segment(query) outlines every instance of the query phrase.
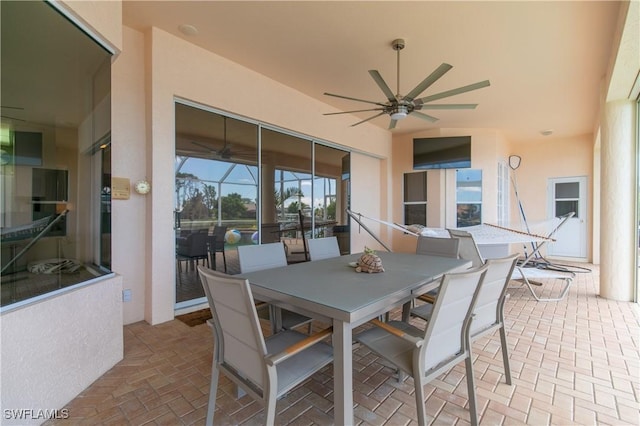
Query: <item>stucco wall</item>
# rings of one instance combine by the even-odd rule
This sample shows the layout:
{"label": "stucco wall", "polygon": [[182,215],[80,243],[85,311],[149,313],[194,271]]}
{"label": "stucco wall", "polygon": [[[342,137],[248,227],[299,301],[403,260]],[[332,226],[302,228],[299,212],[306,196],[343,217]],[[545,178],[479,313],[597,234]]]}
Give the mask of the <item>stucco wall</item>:
{"label": "stucco wall", "polygon": [[1,340],[1,388],[2,424],[28,425],[42,423],[44,419],[31,419],[29,415],[20,419],[8,418],[5,410],[52,410],[61,408],[123,358],[122,300],[121,294],[122,279],[118,276],[95,283],[4,314],[0,318]]}
{"label": "stucco wall", "polygon": [[[112,176],[128,178],[133,183],[142,179],[150,179],[147,169],[147,145],[145,91],[146,78],[145,65],[145,35],[124,26],[123,32],[124,50],[115,60],[112,67]],[[131,290],[131,301],[123,304],[123,322],[127,324],[144,319],[145,295],[145,281],[147,273],[146,253],[151,249],[147,244],[147,230],[150,221],[147,212],[148,196],[143,196],[132,191],[129,200],[112,200],[112,269],[123,276],[123,288]],[[152,182],[152,192],[163,190]]]}
{"label": "stucco wall", "polygon": [[[554,178],[586,176],[588,184],[587,193],[587,207],[585,215],[587,222],[587,256],[591,260],[592,218],[590,213],[593,209],[593,137],[590,133],[579,137],[569,138],[551,138],[533,143],[523,143],[511,145],[511,154],[519,155],[522,159],[520,167],[516,170],[518,192],[528,223],[542,222],[548,219],[548,178]],[[519,210],[516,203],[516,198],[511,187],[511,222],[516,223],[520,222]]]}

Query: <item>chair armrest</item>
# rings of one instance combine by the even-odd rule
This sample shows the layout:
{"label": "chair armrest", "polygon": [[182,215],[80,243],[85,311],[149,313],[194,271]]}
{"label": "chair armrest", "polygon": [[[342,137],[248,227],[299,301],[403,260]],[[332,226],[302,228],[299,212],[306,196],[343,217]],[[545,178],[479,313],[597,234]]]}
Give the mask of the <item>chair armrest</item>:
{"label": "chair armrest", "polygon": [[399,329],[381,321],[377,319],[373,319],[369,321],[369,322],[378,327],[386,331],[395,336],[399,337],[417,347],[421,347],[423,340],[409,334]]}
{"label": "chair armrest", "polygon": [[435,297],[431,296],[433,295],[426,294],[422,294],[418,296],[415,298],[425,302],[433,304],[434,302],[435,304]]}
{"label": "chair armrest", "polygon": [[279,353],[268,356],[265,359],[268,365],[273,366],[308,348],[309,347],[325,339],[333,333],[333,327],[330,327],[313,334],[306,338],[286,348]]}

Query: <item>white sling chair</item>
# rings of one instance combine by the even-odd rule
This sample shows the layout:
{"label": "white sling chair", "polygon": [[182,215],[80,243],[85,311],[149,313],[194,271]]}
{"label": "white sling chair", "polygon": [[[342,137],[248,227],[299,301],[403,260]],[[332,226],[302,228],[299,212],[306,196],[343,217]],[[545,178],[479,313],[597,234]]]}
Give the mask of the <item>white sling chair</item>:
{"label": "white sling chair", "polygon": [[339,257],[340,255],[340,251],[336,236],[331,237],[310,239],[307,242],[311,261],[319,260],[328,258]]}
{"label": "white sling chair", "polygon": [[[497,259],[490,259],[486,260],[487,271],[474,310],[470,333],[470,339],[472,343],[478,339],[499,329],[506,383],[512,385],[508,348],[506,338],[506,332],[504,324],[504,305],[508,296],[506,290],[519,255],[515,254],[508,257]],[[424,304],[412,310],[411,314],[426,321],[430,320],[433,310],[433,304]]]}
{"label": "white sling chair", "polygon": [[356,335],[355,339],[414,378],[415,394],[419,425],[426,425],[426,418],[424,385],[464,360],[465,361],[471,425],[478,425],[470,339],[470,331],[472,312],[486,272],[486,265],[481,268],[453,274],[445,274],[441,280],[439,295],[433,307],[432,316],[424,331],[400,321],[393,321],[386,323],[376,320],[370,321],[376,326]]}
{"label": "white sling chair", "polygon": [[331,335],[333,329],[329,328],[310,336],[294,331],[284,331],[265,339],[260,326],[249,282],[244,279],[227,275],[199,266],[198,270],[209,304],[213,318],[207,322],[213,328],[214,340],[212,370],[206,425],[213,425],[217,390],[220,371],[265,407],[265,425],[275,424],[276,400],[332,361],[333,357],[332,346],[322,341]]}
{"label": "white sling chair", "polygon": [[[429,255],[457,258],[459,257],[459,240],[454,238],[444,238],[424,236],[419,236],[417,241],[416,254]],[[433,303],[439,291],[436,289],[421,295],[417,298],[428,303]]]}
{"label": "white sling chair", "polygon": [[470,260],[472,263],[472,267],[478,267],[484,264],[484,260],[472,235],[466,231],[455,229],[447,229],[450,237],[459,241],[459,249],[458,254],[460,259]]}
{"label": "white sling chair", "polygon": [[[277,242],[268,244],[240,246],[237,248],[240,268],[241,273],[246,273],[279,267],[287,266],[286,254],[283,242]],[[307,324],[309,333],[311,332],[311,326],[312,318],[290,311],[282,309],[280,311],[281,326],[279,330],[275,320],[277,317],[274,307],[270,304],[269,308],[272,330],[274,334],[282,329],[289,330]]]}

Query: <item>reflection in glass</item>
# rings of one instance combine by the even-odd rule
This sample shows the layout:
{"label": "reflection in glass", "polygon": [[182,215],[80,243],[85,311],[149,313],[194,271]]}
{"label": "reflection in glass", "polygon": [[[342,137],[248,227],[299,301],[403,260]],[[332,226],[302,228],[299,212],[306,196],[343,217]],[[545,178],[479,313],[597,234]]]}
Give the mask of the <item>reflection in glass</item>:
{"label": "reflection in glass", "polygon": [[457,227],[466,227],[481,224],[482,220],[482,171],[474,169],[462,169],[456,171],[456,206],[457,204],[456,219]]}
{"label": "reflection in glass", "polygon": [[111,259],[111,152],[109,148],[111,120],[111,54],[46,2],[2,2],[0,48],[2,117],[0,123],[0,198],[0,209],[2,285],[1,305],[5,306],[24,301],[110,273]]}
{"label": "reflection in glass", "polygon": [[555,213],[557,217],[559,217],[567,214],[573,212],[575,213],[574,218],[580,218],[578,207],[579,203],[578,200],[570,200],[568,201],[556,200],[555,205]]}
{"label": "reflection in glass", "polygon": [[[289,261],[306,260],[306,239],[336,235],[342,253],[349,253],[349,229],[345,210],[348,206],[349,171],[350,154],[345,151],[315,143],[310,140],[181,103],[176,103],[175,213],[176,244],[184,243],[190,233],[205,232],[214,238],[215,230],[225,227],[224,250],[234,250],[238,245],[267,243],[281,241],[285,244]],[[187,301],[204,296],[193,271],[181,267],[176,282],[176,300],[180,306],[186,306]],[[222,266],[209,256],[210,267]],[[258,140],[261,148],[260,156],[261,164],[258,168]]]}

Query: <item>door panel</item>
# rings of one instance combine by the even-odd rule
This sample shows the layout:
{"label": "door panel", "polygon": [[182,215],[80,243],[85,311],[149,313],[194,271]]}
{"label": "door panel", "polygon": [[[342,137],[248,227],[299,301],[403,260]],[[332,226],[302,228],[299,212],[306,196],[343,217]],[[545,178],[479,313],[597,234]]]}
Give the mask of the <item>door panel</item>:
{"label": "door panel", "polygon": [[558,231],[555,236],[556,242],[548,244],[548,255],[562,257],[573,257],[582,260],[586,260],[587,254],[587,202],[586,197],[587,177],[571,177],[569,178],[553,178],[549,179],[548,193],[550,218],[561,216],[571,212],[576,213]]}

